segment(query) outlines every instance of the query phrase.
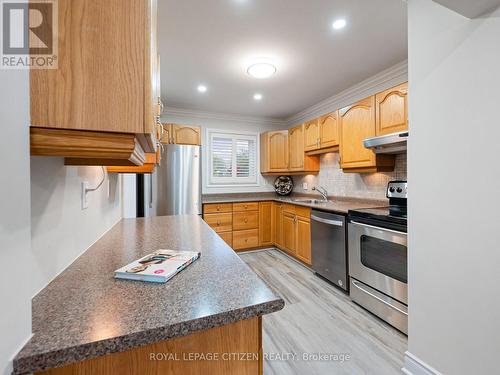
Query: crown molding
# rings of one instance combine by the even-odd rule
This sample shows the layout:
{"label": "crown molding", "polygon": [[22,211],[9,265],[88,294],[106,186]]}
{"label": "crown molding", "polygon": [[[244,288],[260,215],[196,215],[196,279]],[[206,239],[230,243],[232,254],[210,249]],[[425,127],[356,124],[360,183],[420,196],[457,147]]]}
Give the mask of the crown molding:
{"label": "crown molding", "polygon": [[296,114],[286,119],[287,125],[291,126],[316,118],[320,116],[351,104],[376,93],[405,82],[408,80],[408,61],[405,60],[339,93],[316,104],[303,110]]}
{"label": "crown molding", "polygon": [[287,120],[272,118],[249,116],[214,112],[210,112],[197,110],[174,107],[165,107],[163,116],[161,118],[171,116],[188,118],[205,119],[209,119],[222,121],[239,122],[252,124],[278,126],[287,127]]}

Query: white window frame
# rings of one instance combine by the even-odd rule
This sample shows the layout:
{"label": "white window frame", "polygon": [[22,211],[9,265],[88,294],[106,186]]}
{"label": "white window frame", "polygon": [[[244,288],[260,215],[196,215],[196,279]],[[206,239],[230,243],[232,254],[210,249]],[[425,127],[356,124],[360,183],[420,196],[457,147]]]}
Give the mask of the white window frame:
{"label": "white window frame", "polygon": [[[259,133],[255,132],[237,131],[213,129],[206,129],[206,138],[208,142],[207,153],[207,187],[256,187],[260,186],[260,181],[259,177],[260,173],[260,140]],[[214,177],[212,172],[213,162],[212,141],[214,137],[227,137],[251,140],[255,141],[255,164],[255,176],[246,178],[240,177]],[[233,174],[235,174],[236,162],[236,154],[234,154],[232,163],[233,169]]]}

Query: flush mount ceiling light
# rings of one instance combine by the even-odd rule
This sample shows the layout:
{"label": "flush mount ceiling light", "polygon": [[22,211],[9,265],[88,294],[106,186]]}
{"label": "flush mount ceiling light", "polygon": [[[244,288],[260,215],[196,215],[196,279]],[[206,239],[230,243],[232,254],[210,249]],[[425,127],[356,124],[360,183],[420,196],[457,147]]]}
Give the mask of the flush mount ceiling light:
{"label": "flush mount ceiling light", "polygon": [[254,78],[259,79],[264,79],[269,78],[276,73],[277,69],[275,65],[271,62],[266,59],[261,59],[252,62],[247,68],[247,73]]}
{"label": "flush mount ceiling light", "polygon": [[338,30],[339,30],[345,27],[346,25],[346,20],[344,19],[338,19],[334,21],[332,25],[333,29]]}
{"label": "flush mount ceiling light", "polygon": [[262,100],[263,96],[261,95],[263,94],[258,93],[254,94],[253,99],[254,97],[254,100],[258,101]]}
{"label": "flush mount ceiling light", "polygon": [[207,87],[204,85],[198,85],[197,90],[199,91],[197,92],[203,93],[207,92]]}

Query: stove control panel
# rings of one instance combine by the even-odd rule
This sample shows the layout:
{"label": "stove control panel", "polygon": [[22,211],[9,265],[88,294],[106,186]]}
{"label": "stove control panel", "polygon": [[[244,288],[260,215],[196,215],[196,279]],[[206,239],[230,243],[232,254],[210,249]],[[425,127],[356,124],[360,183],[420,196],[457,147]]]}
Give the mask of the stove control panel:
{"label": "stove control panel", "polygon": [[388,183],[387,194],[387,198],[401,198],[406,199],[407,197],[407,181],[392,181]]}

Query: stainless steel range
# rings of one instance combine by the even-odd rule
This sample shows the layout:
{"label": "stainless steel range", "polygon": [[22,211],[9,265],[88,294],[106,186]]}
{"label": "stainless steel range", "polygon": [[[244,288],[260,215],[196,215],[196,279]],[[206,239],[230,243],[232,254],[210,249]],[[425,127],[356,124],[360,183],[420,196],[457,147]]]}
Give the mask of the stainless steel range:
{"label": "stainless steel range", "polygon": [[404,333],[408,334],[407,263],[407,181],[393,181],[388,184],[387,193],[389,200],[389,206],[385,207],[362,209],[349,211],[348,217],[349,223],[348,234],[350,293],[352,300],[367,309]]}

